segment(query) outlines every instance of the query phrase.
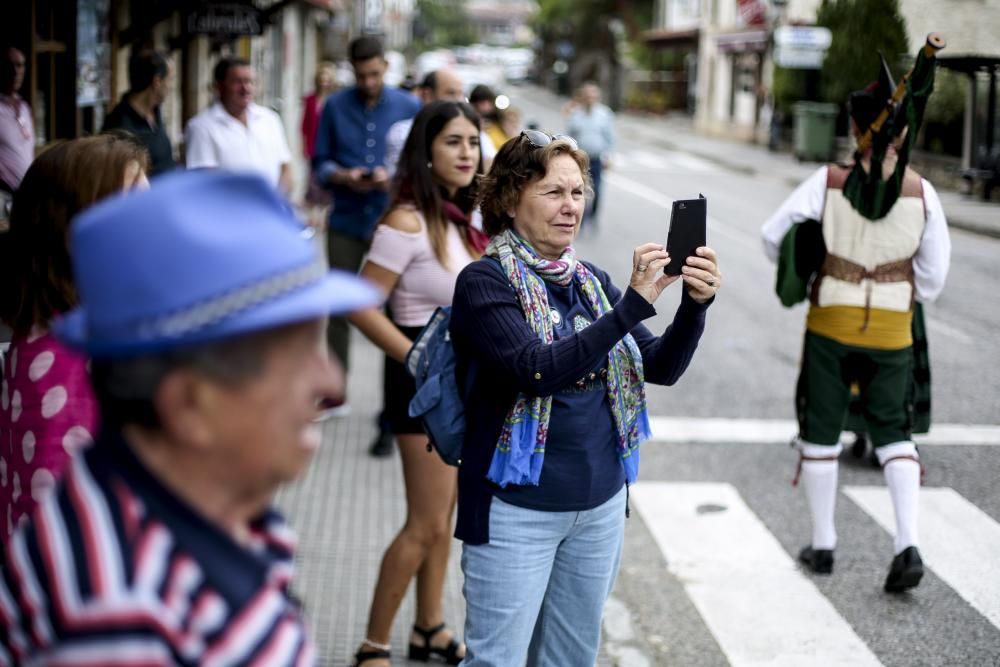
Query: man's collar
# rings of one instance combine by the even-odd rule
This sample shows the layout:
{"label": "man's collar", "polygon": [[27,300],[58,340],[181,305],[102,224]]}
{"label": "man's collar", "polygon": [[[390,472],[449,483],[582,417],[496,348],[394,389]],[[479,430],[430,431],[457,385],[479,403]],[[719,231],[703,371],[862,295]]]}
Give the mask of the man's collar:
{"label": "man's collar", "polygon": [[386,87],[383,83],[378,96],[373,103],[370,103],[368,98],[363,95],[359,87],[355,86],[355,94],[359,102],[364,106],[368,108],[375,108],[382,104],[386,96]]}
{"label": "man's collar", "polygon": [[[215,116],[219,118],[227,119],[238,122],[242,122],[238,118],[229,113],[219,99],[213,104],[210,108]],[[248,119],[258,115],[260,107],[255,102],[251,102],[246,109]]]}

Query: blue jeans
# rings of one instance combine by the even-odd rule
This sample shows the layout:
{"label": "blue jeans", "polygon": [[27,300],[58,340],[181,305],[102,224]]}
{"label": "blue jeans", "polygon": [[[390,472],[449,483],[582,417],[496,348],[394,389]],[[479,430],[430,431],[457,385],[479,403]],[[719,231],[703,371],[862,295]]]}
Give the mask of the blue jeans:
{"label": "blue jeans", "polygon": [[599,650],[602,612],[606,599],[611,593],[619,567],[623,541],[626,495],[624,486],[614,497],[594,509],[578,512],[549,512],[520,508],[493,497],[490,512],[490,542],[482,545],[464,544],[461,563],[465,581],[463,588],[467,608],[465,629],[466,657],[462,664],[467,667],[513,667],[522,665],[559,667],[594,664]]}
{"label": "blue jeans", "polygon": [[603,165],[600,156],[592,156],[590,159],[590,175],[592,180],[593,194],[593,199],[585,208],[582,225],[596,225],[596,217],[599,209],[601,190]]}

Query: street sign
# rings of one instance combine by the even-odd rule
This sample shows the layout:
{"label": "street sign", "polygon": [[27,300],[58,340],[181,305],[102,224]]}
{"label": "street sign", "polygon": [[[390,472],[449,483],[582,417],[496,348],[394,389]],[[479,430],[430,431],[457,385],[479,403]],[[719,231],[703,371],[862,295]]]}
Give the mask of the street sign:
{"label": "street sign", "polygon": [[774,30],[774,39],[777,46],[825,51],[832,44],[832,33],[828,28],[807,26],[783,26]]}
{"label": "street sign", "polygon": [[775,46],[773,53],[774,63],[777,66],[789,69],[821,69],[826,54],[825,50],[804,49],[784,46]]}
{"label": "street sign", "polygon": [[774,47],[773,58],[776,66],[792,69],[820,69],[822,65],[827,50],[832,42],[832,34],[830,30],[823,27],[783,26],[774,31]]}

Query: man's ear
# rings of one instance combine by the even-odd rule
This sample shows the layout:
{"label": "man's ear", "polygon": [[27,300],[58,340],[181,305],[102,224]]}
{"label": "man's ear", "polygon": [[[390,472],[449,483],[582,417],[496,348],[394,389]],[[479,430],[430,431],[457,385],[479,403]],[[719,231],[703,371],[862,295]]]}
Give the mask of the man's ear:
{"label": "man's ear", "polygon": [[174,442],[183,443],[197,449],[207,449],[213,441],[212,414],[212,394],[215,389],[204,377],[188,369],[179,369],[169,373],[160,384],[155,393],[154,403],[164,434]]}

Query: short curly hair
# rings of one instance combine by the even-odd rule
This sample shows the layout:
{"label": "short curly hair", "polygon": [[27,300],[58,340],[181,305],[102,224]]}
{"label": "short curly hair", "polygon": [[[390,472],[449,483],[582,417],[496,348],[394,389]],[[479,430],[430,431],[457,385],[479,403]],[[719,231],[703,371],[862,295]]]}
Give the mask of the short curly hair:
{"label": "short curly hair", "polygon": [[569,155],[580,168],[588,197],[592,191],[589,157],[583,150],[573,148],[571,143],[563,139],[556,139],[544,147],[535,146],[523,134],[507,141],[496,154],[489,172],[480,180],[477,201],[482,213],[484,229],[489,236],[494,236],[513,226],[513,220],[506,212],[516,207],[522,192],[527,185],[543,178],[547,172],[550,161],[558,155]]}

